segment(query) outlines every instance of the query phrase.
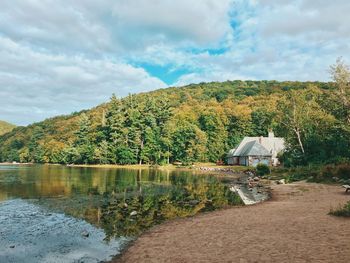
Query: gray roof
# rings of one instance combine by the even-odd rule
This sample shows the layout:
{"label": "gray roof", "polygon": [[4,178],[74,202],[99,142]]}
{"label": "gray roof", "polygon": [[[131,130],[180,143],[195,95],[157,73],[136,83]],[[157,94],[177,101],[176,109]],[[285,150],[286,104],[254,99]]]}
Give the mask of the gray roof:
{"label": "gray roof", "polygon": [[242,156],[272,156],[272,154],[263,146],[258,142],[256,141],[252,141],[247,143],[246,143],[242,149],[241,150],[239,155]]}
{"label": "gray roof", "polygon": [[283,152],[285,148],[284,138],[274,137],[245,137],[236,148],[229,151],[227,155],[227,157],[239,156],[243,156],[242,153],[243,148],[249,143],[255,141],[262,145],[271,155],[272,153],[272,157],[276,157],[279,152]]}

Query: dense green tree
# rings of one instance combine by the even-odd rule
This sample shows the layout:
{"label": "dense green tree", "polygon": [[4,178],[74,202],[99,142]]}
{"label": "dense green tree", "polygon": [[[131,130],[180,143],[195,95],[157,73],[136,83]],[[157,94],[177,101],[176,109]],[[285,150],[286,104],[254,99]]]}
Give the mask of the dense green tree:
{"label": "dense green tree", "polygon": [[180,161],[187,164],[196,161],[204,161],[205,159],[207,139],[206,134],[202,131],[195,125],[188,122],[181,122],[176,128],[172,134],[171,141],[172,139],[172,147],[171,149],[173,161]]}
{"label": "dense green tree", "polygon": [[102,140],[96,148],[95,146],[94,155],[94,162],[100,164],[109,164],[113,158],[111,155],[110,147],[109,143],[105,140]]}
{"label": "dense green tree", "polygon": [[42,127],[40,126],[38,126],[34,128],[33,133],[29,142],[28,147],[28,152],[29,150],[28,157],[27,157],[30,162],[43,163],[44,161],[44,150],[41,144],[40,145],[40,140],[42,140],[44,136],[44,131]]}
{"label": "dense green tree", "polygon": [[251,113],[252,125],[252,135],[255,136],[267,136],[268,134],[269,129],[273,129],[273,123],[272,123],[275,116],[275,112],[270,112],[263,108],[261,108],[254,111]]}
{"label": "dense green tree", "polygon": [[82,163],[92,163],[93,161],[94,147],[93,143],[91,139],[91,123],[89,117],[84,113],[80,116],[79,123],[79,128],[76,133],[76,140],[75,140],[73,145],[77,151],[78,152],[77,159],[75,162]]}
{"label": "dense green tree", "polygon": [[224,124],[219,115],[215,111],[211,110],[212,111],[207,111],[202,114],[199,118],[199,122],[201,130],[205,131],[207,139],[207,144],[206,146],[208,151],[207,155],[208,161],[215,162],[221,159],[225,153],[226,149],[225,148],[225,143],[227,139],[227,132]]}
{"label": "dense green tree", "polygon": [[278,103],[278,115],[279,131],[286,138],[288,145],[287,155],[289,154],[291,159],[297,163],[304,164],[310,160],[313,153],[317,152],[318,160],[325,160],[327,156],[325,151],[324,156],[319,155],[324,151],[320,152],[319,145],[324,145],[323,141],[327,140],[326,136],[330,128],[333,127],[336,121],[334,117],[326,112],[320,106],[317,101],[320,96],[320,91],[312,87],[309,90],[297,91],[293,90],[288,92]]}
{"label": "dense green tree", "polygon": [[334,81],[335,81],[336,87],[336,94],[338,98],[339,104],[341,105],[344,112],[344,116],[346,121],[349,126],[350,124],[350,69],[348,65],[346,65],[342,58],[338,58],[335,64],[330,67],[331,76]]}
{"label": "dense green tree", "polygon": [[316,82],[234,81],[193,84],[180,88],[170,88],[119,98],[113,95],[110,101],[88,111],[77,112],[67,116],[59,116],[25,127],[18,127],[0,137],[0,161],[42,162],[59,163],[76,163],[161,164],[179,161],[186,163],[201,161],[216,161],[225,157],[226,152],[234,147],[246,136],[266,136],[269,128],[273,128],[277,135],[285,138],[288,146],[284,159],[291,164],[299,164],[340,161],[350,157],[349,92],[349,68],[340,60],[330,69],[334,82],[328,83]]}

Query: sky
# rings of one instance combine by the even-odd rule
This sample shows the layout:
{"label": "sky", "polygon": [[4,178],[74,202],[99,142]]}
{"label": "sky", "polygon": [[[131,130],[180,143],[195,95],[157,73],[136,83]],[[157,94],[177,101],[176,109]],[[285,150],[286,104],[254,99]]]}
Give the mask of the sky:
{"label": "sky", "polygon": [[334,64],[337,57],[342,56],[345,62],[350,62],[350,1],[344,0],[138,0],[0,0],[0,119],[19,125],[26,125],[54,116],[90,108],[108,100],[114,92],[119,97],[171,86],[180,86],[192,83],[233,80],[308,80],[329,81],[329,65]]}

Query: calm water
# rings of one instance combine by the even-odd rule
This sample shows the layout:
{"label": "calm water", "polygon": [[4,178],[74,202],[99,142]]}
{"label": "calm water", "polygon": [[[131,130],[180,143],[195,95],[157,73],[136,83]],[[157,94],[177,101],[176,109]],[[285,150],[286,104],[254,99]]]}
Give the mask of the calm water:
{"label": "calm water", "polygon": [[[103,255],[115,255],[120,251],[127,241],[153,225],[168,219],[193,215],[199,212],[208,211],[223,207],[240,203],[239,198],[229,190],[228,182],[211,175],[200,175],[190,171],[162,171],[154,169],[131,170],[124,169],[86,168],[41,165],[29,166],[4,166],[0,167],[0,251],[0,261],[4,259],[20,263],[23,259],[18,254],[28,253],[30,243],[30,250],[36,252],[26,258],[26,262],[73,262],[78,260],[86,262],[96,262],[107,259]],[[51,238],[56,241],[55,245],[49,246],[46,241]],[[57,238],[63,231],[66,235],[61,238]],[[41,233],[38,238],[37,231]],[[91,252],[93,247],[95,251]]]}

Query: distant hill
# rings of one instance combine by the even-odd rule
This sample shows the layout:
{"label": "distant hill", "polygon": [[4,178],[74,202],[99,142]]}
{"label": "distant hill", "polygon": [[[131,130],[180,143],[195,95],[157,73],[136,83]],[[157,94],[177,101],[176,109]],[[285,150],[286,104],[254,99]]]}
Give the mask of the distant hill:
{"label": "distant hill", "polygon": [[0,135],[4,134],[13,130],[16,126],[7,122],[3,121],[0,120]]}
{"label": "distant hill", "polygon": [[[214,161],[225,159],[226,152],[234,147],[245,136],[266,136],[269,128],[273,128],[278,136],[283,137],[290,135],[276,124],[282,111],[276,107],[279,100],[288,101],[286,96],[293,90],[299,92],[302,100],[307,100],[307,95],[302,95],[304,91],[316,92],[320,98],[318,102],[324,111],[334,110],[334,117],[342,113],[331,102],[334,87],[332,83],[317,82],[241,81],[231,81],[194,84],[183,87],[174,87],[136,94],[120,99],[115,98],[90,110],[85,110],[68,115],[55,117],[23,127],[18,127],[0,137],[0,161],[12,161],[46,163],[115,163],[124,164],[147,163],[165,163],[179,161],[183,163]],[[313,151],[313,158],[318,160],[322,150]],[[336,151],[332,145],[326,146],[334,152]],[[311,144],[321,147],[318,142]],[[320,132],[327,129],[314,129]],[[323,139],[325,135],[321,134],[319,138]],[[343,149],[348,149],[345,142]]]}

